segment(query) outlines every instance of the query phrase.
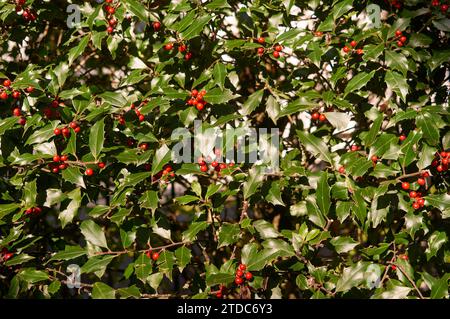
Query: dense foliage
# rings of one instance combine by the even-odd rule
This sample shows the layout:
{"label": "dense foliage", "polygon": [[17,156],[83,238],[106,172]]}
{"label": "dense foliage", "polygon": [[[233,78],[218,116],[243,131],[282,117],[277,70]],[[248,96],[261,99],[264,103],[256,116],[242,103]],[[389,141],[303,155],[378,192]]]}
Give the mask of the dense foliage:
{"label": "dense foliage", "polygon": [[[0,0],[0,296],[4,298],[359,298],[448,298],[450,271],[450,205],[448,164],[450,149],[448,101],[450,88],[450,13],[447,0],[404,0],[381,1],[323,0],[299,1],[180,0],[176,1],[118,0],[96,1]],[[279,129],[279,169],[267,173],[265,161],[252,163],[221,155],[242,147],[243,142],[233,140],[198,159],[194,154],[191,163],[176,162],[170,155],[179,141],[171,134],[180,127],[193,134],[196,120],[205,128]],[[202,145],[209,143],[206,135],[199,140]]]}

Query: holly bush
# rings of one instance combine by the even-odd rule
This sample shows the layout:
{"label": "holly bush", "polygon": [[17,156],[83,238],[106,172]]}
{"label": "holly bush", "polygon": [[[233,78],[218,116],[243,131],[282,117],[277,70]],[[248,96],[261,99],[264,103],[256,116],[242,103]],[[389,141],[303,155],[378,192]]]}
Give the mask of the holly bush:
{"label": "holly bush", "polygon": [[[120,0],[90,1],[6,0],[0,1],[0,129],[1,145],[0,168],[0,295],[4,298],[407,298],[448,298],[450,252],[449,237],[450,205],[448,169],[450,141],[448,104],[450,65],[448,0],[394,0],[388,1],[316,0],[306,1],[186,0],[170,1]],[[251,153],[262,155],[261,145],[245,144],[248,129],[274,130],[279,142],[270,148],[279,161],[268,171],[268,162],[247,160]],[[173,156],[182,139],[174,131],[193,133],[196,127],[214,130],[199,137],[196,150],[208,150],[200,156],[186,153],[191,161],[179,161]],[[210,148],[210,140],[234,128],[239,133],[220,147]],[[246,159],[229,156],[242,149]],[[192,138],[182,141],[187,148],[195,142]]]}

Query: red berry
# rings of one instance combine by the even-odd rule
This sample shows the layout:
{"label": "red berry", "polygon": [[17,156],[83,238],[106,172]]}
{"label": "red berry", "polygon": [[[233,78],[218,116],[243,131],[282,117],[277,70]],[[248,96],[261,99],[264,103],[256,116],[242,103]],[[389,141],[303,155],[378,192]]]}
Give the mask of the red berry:
{"label": "red berry", "polygon": [[12,253],[7,253],[3,256],[3,260],[6,261],[10,259],[14,254]]}
{"label": "red berry", "polygon": [[449,161],[449,159],[447,158],[443,158],[441,162],[443,165],[448,165]]}
{"label": "red berry", "polygon": [[18,121],[18,124],[22,126],[24,126],[26,123],[26,118],[25,117],[21,117]]}
{"label": "red berry", "polygon": [[113,27],[117,25],[118,21],[116,20],[118,19],[112,18],[108,21],[109,26]]}
{"label": "red berry", "polygon": [[261,47],[257,49],[257,54],[261,56],[262,55],[264,54],[264,49],[265,48]]}
{"label": "red berry", "polygon": [[425,179],[423,178],[418,178],[417,181],[418,184],[422,186],[425,185]]}
{"label": "red berry", "polygon": [[68,125],[73,129],[74,129],[78,126],[76,122],[72,122]]}
{"label": "red berry", "polygon": [[97,164],[100,169],[103,169],[105,167],[105,163],[101,162],[100,162]]}
{"label": "red berry", "polygon": [[238,268],[243,271],[247,270],[246,269],[246,265],[244,264],[240,264]]}
{"label": "red berry", "polygon": [[188,48],[184,45],[180,45],[178,49],[179,52],[182,53],[186,51],[187,49]]}
{"label": "red berry", "polygon": [[222,293],[221,292],[217,292],[216,295],[217,298],[221,299],[222,297]]}
{"label": "red berry", "polygon": [[187,61],[191,59],[192,58],[192,54],[193,53],[190,52],[186,53],[184,59]]}
{"label": "red berry", "polygon": [[61,161],[64,162],[68,160],[68,156],[66,155],[62,155],[60,158]]}
{"label": "red berry", "polygon": [[108,34],[109,34],[113,33],[114,29],[112,26],[108,26],[106,30]]}
{"label": "red berry", "polygon": [[400,48],[401,47],[403,46],[403,42],[399,40],[398,42],[397,40],[397,44]]}
{"label": "red berry", "polygon": [[60,162],[60,156],[59,155],[55,155],[53,158],[53,162]]}
{"label": "red berry", "polygon": [[110,6],[107,8],[108,13],[113,14],[115,13],[115,8]]}
{"label": "red berry", "polygon": [[167,166],[163,169],[168,172],[171,172],[172,171],[172,167],[168,165],[169,166]]}
{"label": "red berry", "polygon": [[352,47],[356,47],[357,46],[357,42],[354,40],[350,42],[350,44]]}
{"label": "red berry", "polygon": [[199,92],[197,91],[199,90],[193,89],[191,92],[191,96],[195,97],[196,96],[197,96]]}
{"label": "red berry", "polygon": [[27,93],[32,93],[34,91],[34,87],[30,86],[26,88]]}
{"label": "red berry", "polygon": [[440,8],[443,13],[446,13],[449,7],[447,4],[442,4]]}
{"label": "red berry", "polygon": [[273,53],[273,57],[275,58],[279,58],[280,57],[280,53],[278,51],[274,51]]}
{"label": "red berry", "polygon": [[169,51],[173,49],[173,44],[171,43],[169,43],[165,45],[164,48],[166,51]]}
{"label": "red berry", "polygon": [[283,48],[281,45],[277,45],[274,47],[275,51],[280,52],[281,52]]}
{"label": "red berry", "polygon": [[324,114],[320,114],[319,119],[319,121],[324,122],[326,121],[326,116]]}
{"label": "red berry", "polygon": [[42,211],[43,210],[39,207],[35,207],[34,209],[34,213],[36,214],[40,214]]}
{"label": "red berry", "polygon": [[258,43],[263,44],[265,43],[265,38],[263,37],[259,37],[257,40]]}
{"label": "red berry", "polygon": [[412,190],[409,194],[409,197],[412,198],[416,198],[417,196],[417,192],[413,191]]}
{"label": "red berry", "polygon": [[8,79],[7,79],[3,81],[3,85],[6,87],[9,87],[11,85],[11,81]]}
{"label": "red berry", "polygon": [[318,120],[320,116],[321,115],[317,112],[316,112],[312,114],[311,118],[314,120]]}
{"label": "red berry", "polygon": [[378,157],[375,155],[374,154],[371,158],[371,159],[373,162],[377,162],[378,161]]}
{"label": "red berry", "polygon": [[345,172],[345,167],[344,166],[340,166],[338,170],[340,174],[344,174]]}
{"label": "red berry", "polygon": [[424,177],[425,178],[430,176],[428,172],[426,171],[425,171],[421,173],[422,177]]}
{"label": "red berry", "polygon": [[415,201],[412,205],[413,208],[417,210],[418,209],[420,208],[420,205],[416,202]]}
{"label": "red berry", "polygon": [[139,149],[146,151],[148,148],[148,144],[146,143],[142,143],[139,147],[141,148]]}
{"label": "red berry", "polygon": [[404,135],[400,135],[399,139],[400,141],[404,141],[406,138],[406,136]]}
{"label": "red berry", "polygon": [[201,164],[200,169],[202,172],[206,172],[208,169],[207,165],[202,165]]}
{"label": "red berry", "polygon": [[8,98],[8,94],[4,91],[0,93],[0,99],[5,100]]}
{"label": "red berry", "polygon": [[213,161],[211,164],[211,166],[215,168],[216,167],[220,164],[216,161]]}
{"label": "red berry", "polygon": [[433,5],[431,6],[439,6],[440,3],[439,0],[433,0],[431,4]]}
{"label": "red berry", "polygon": [[399,30],[398,29],[395,33],[396,36],[398,37],[402,36],[402,32]]}
{"label": "red berry", "polygon": [[59,128],[55,128],[57,129],[54,129],[54,134],[56,135],[60,135],[61,134],[61,130]]}
{"label": "red berry", "polygon": [[351,151],[356,151],[360,148],[356,145],[352,145],[351,147]]}
{"label": "red berry", "polygon": [[238,277],[242,277],[244,274],[244,272],[243,271],[238,269],[236,272],[236,276]]}
{"label": "red berry", "polygon": [[62,129],[62,134],[66,137],[70,136],[70,132],[69,128],[66,127]]}
{"label": "red berry", "polygon": [[152,260],[156,261],[156,259],[157,261],[159,257],[159,253],[155,252],[152,254]]}
{"label": "red berry", "polygon": [[87,168],[85,172],[85,175],[90,176],[91,176],[95,173],[94,172],[92,168]]}
{"label": "red berry", "polygon": [[13,115],[17,117],[21,115],[21,111],[20,108],[14,108],[13,113]]}
{"label": "red berry", "polygon": [[404,260],[408,260],[409,259],[407,255],[401,255],[400,258]]}
{"label": "red berry", "polygon": [[343,49],[344,52],[347,53],[350,51],[350,48],[346,46],[344,46]]}
{"label": "red berry", "polygon": [[245,272],[245,277],[247,280],[251,280],[253,277],[252,273],[248,272],[246,274]]}
{"label": "red berry", "polygon": [[12,97],[15,99],[19,99],[21,94],[19,91],[15,91],[12,93]]}
{"label": "red berry", "polygon": [[364,53],[363,49],[357,49],[356,52],[358,55],[362,55]]}
{"label": "red berry", "polygon": [[63,163],[58,166],[60,170],[63,170],[67,168],[67,164]]}
{"label": "red berry", "polygon": [[56,174],[57,173],[59,172],[59,168],[58,167],[54,167],[52,170],[52,172]]}
{"label": "red berry", "polygon": [[145,116],[141,114],[141,116],[140,114],[138,118],[140,122],[143,122],[145,120]]}
{"label": "red berry", "polygon": [[199,111],[203,110],[204,106],[204,104],[200,102],[199,101],[196,105],[197,110],[199,110]]}
{"label": "red berry", "polygon": [[235,282],[237,285],[241,285],[243,283],[243,279],[239,277],[237,277],[236,279],[235,277]]}
{"label": "red berry", "polygon": [[410,188],[410,184],[407,182],[403,182],[402,185],[401,185],[404,190],[408,190]]}
{"label": "red berry", "polygon": [[419,198],[418,197],[417,202],[420,206],[423,206],[425,204],[425,200],[423,198]]}
{"label": "red berry", "polygon": [[436,169],[437,169],[438,172],[442,172],[444,169],[442,165],[438,165]]}
{"label": "red berry", "polygon": [[321,37],[323,34],[323,32],[319,31],[317,31],[313,34],[317,37]]}
{"label": "red berry", "polygon": [[78,125],[74,130],[75,133],[79,133],[81,129]]}
{"label": "red berry", "polygon": [[206,95],[207,91],[206,93],[206,90],[201,90],[199,93],[202,97]]}
{"label": "red berry", "polygon": [[153,22],[152,24],[154,31],[158,31],[160,29],[161,25],[161,23],[157,21]]}
{"label": "red berry", "polygon": [[444,151],[443,150],[440,154],[440,156],[444,158],[448,156],[448,153]]}
{"label": "red berry", "polygon": [[219,163],[219,168],[222,169],[226,169],[227,165],[225,163],[221,163],[220,165]]}
{"label": "red berry", "polygon": [[400,39],[401,42],[404,43],[407,41],[407,40],[406,36],[402,36]]}

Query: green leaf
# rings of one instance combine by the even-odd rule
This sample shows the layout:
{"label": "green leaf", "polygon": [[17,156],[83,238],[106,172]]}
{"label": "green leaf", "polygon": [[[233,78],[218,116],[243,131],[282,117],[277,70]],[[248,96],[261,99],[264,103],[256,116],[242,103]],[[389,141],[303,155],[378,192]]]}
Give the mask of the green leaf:
{"label": "green leaf", "polygon": [[329,163],[333,163],[332,157],[326,144],[322,139],[316,137],[312,134],[307,133],[299,130],[297,130],[297,134],[300,140],[305,147],[307,151],[311,153],[312,155]]}
{"label": "green leaf", "polygon": [[406,103],[406,97],[408,93],[409,89],[407,82],[405,77],[398,73],[393,71],[387,71],[386,73],[385,80],[389,88],[399,95],[402,100],[402,101]]}
{"label": "green leaf", "polygon": [[365,145],[366,147],[370,147],[374,141],[375,141],[376,137],[380,131],[381,126],[383,119],[383,118],[382,114],[379,114],[377,118],[373,121],[372,125],[369,131],[365,137]]}
{"label": "green leaf", "polygon": [[437,123],[435,116],[434,116],[430,113],[422,112],[424,113],[419,114],[416,119],[416,123],[417,127],[421,129],[423,133],[424,136],[431,145],[435,145],[440,142],[439,141],[439,130],[436,123]]}
{"label": "green leaf", "polygon": [[180,271],[181,273],[185,267],[189,264],[192,256],[191,252],[187,247],[183,246],[175,250],[175,256],[177,260],[177,264]]}
{"label": "green leaf", "polygon": [[33,284],[37,282],[42,281],[49,279],[49,275],[46,272],[34,269],[35,268],[27,268],[22,270],[19,274],[20,278],[28,283]]}
{"label": "green leaf", "polygon": [[243,184],[243,191],[244,199],[246,200],[252,196],[257,190],[260,185],[262,184],[263,178],[261,171],[258,167],[253,167],[253,168],[249,170],[248,177],[247,181]]}
{"label": "green leaf", "polygon": [[89,137],[89,147],[91,152],[94,157],[95,160],[97,160],[103,148],[103,145],[105,137],[105,130],[104,119],[100,120],[102,121],[98,121],[92,126]]}
{"label": "green leaf", "polygon": [[148,190],[141,196],[140,201],[141,207],[151,209],[153,213],[155,212],[159,205],[159,203],[158,192],[152,190]]}
{"label": "green leaf", "polygon": [[375,73],[375,71],[371,71],[370,73],[362,72],[353,77],[348,83],[344,91],[345,95],[349,94],[351,92],[355,92],[363,87],[371,80]]}
{"label": "green leaf", "polygon": [[327,216],[331,205],[330,196],[330,188],[328,184],[328,175],[326,172],[322,172],[319,180],[317,185],[316,198],[317,204],[323,215]]}
{"label": "green leaf", "polygon": [[280,106],[276,99],[271,95],[268,96],[266,103],[266,111],[267,113],[274,123],[275,124],[276,124],[280,114]]}
{"label": "green leaf", "polygon": [[155,175],[163,169],[164,165],[165,165],[170,161],[171,157],[171,152],[169,148],[168,148],[166,144],[163,144],[156,152],[156,153],[153,159],[152,165],[152,169],[151,171],[152,175]]}
{"label": "green leaf", "polygon": [[87,274],[89,273],[104,272],[109,263],[117,256],[114,255],[105,256],[100,256],[90,257],[86,263],[81,267],[81,273]]}
{"label": "green leaf", "polygon": [[225,65],[219,62],[215,64],[213,71],[214,82],[223,90],[224,88],[225,78],[227,74],[227,73]]}
{"label": "green leaf", "polygon": [[209,15],[204,15],[192,21],[189,27],[181,33],[181,38],[185,41],[189,40],[199,35],[202,31],[206,25],[213,18]]}
{"label": "green leaf", "polygon": [[336,292],[341,292],[350,290],[351,288],[359,286],[364,280],[364,274],[367,267],[367,263],[359,262],[349,267],[344,268],[342,274],[336,284]]}
{"label": "green leaf", "polygon": [[75,189],[71,192],[67,194],[67,197],[71,200],[65,210],[61,211],[58,216],[61,222],[62,229],[63,227],[64,229],[66,225],[72,222],[73,219],[78,212],[78,210],[81,204],[81,192],[79,188]]}
{"label": "green leaf", "polygon": [[101,282],[95,282],[93,286],[92,295],[91,295],[93,299],[115,299],[115,290],[109,286]]}
{"label": "green leaf", "polygon": [[199,232],[206,229],[208,227],[208,223],[203,221],[204,222],[193,222],[186,231],[183,232],[182,237],[183,237],[183,241],[190,241],[194,240]]}
{"label": "green leaf", "polygon": [[446,233],[444,232],[443,232],[436,231],[432,233],[428,239],[428,246],[425,252],[426,253],[427,261],[428,261],[437,254],[439,250],[448,240]]}
{"label": "green leaf", "polygon": [[81,232],[86,239],[88,241],[94,245],[106,248],[108,248],[106,240],[105,234],[101,227],[97,225],[94,221],[90,220],[86,220],[81,223],[80,228]]}
{"label": "green leaf", "polygon": [[285,206],[285,205],[282,199],[281,193],[280,186],[278,181],[275,181],[271,183],[271,186],[268,193],[265,198],[266,200],[274,205],[278,205]]}
{"label": "green leaf", "polygon": [[123,2],[126,7],[132,14],[136,16],[143,22],[147,22],[148,18],[148,14],[146,9],[144,5],[139,2],[135,0],[126,0]]}
{"label": "green leaf", "polygon": [[351,237],[347,236],[340,236],[333,238],[330,242],[335,248],[336,252],[340,254],[342,253],[346,253],[350,251],[355,247],[360,244],[359,243],[353,240]]}
{"label": "green leaf", "polygon": [[4,264],[8,267],[25,263],[28,261],[35,259],[35,257],[29,255],[24,253],[19,254],[21,255],[17,255],[15,256],[11,259],[5,262]]}
{"label": "green leaf", "polygon": [[243,115],[247,115],[254,111],[257,106],[261,103],[262,98],[264,94],[264,89],[261,89],[251,94],[245,102],[239,112]]}
{"label": "green leaf", "polygon": [[206,282],[207,286],[213,286],[221,284],[225,285],[233,282],[235,278],[235,274],[223,273],[214,273],[206,276]]}
{"label": "green leaf", "polygon": [[56,253],[51,257],[49,261],[58,260],[69,260],[74,259],[81,256],[86,255],[86,249],[82,248],[78,246],[66,246],[64,250]]}
{"label": "green leaf", "polygon": [[253,225],[257,231],[260,235],[262,239],[275,238],[279,237],[280,233],[274,228],[273,224],[270,223],[264,220],[258,220],[253,223]]}
{"label": "green leaf", "polygon": [[191,195],[183,195],[185,196],[180,196],[175,198],[174,200],[183,205],[184,205],[188,204],[192,202],[199,201],[200,199],[199,197]]}
{"label": "green leaf", "polygon": [[90,38],[90,33],[86,35],[80,40],[80,41],[77,46],[76,46],[71,49],[70,50],[68,54],[68,62],[69,66],[73,63],[75,59],[79,57],[85,50],[89,42]]}
{"label": "green leaf", "polygon": [[228,89],[221,90],[220,88],[214,88],[210,90],[209,90],[205,96],[204,97],[205,101],[206,101],[211,104],[222,104],[230,101],[231,100],[235,99],[240,96],[239,95],[235,95]]}
{"label": "green leaf", "polygon": [[231,245],[237,242],[239,238],[240,234],[240,228],[238,224],[223,223],[219,230],[218,235],[219,242],[218,243],[218,248]]}
{"label": "green leaf", "polygon": [[86,187],[83,177],[82,173],[80,171],[79,167],[71,166],[62,171],[62,176],[65,181],[72,183],[81,187],[85,189]]}

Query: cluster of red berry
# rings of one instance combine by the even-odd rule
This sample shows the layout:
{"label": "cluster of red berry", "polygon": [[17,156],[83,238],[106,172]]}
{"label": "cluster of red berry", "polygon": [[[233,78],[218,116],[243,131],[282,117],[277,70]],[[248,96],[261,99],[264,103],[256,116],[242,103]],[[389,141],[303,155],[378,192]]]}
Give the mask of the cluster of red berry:
{"label": "cluster of red berry", "polygon": [[435,159],[433,160],[431,165],[436,168],[437,172],[439,172],[440,173],[448,170],[448,165],[450,156],[450,152],[447,152],[443,151],[439,153],[437,152],[435,155]]}
{"label": "cluster of red berry", "polygon": [[22,115],[21,110],[19,107],[17,107],[13,109],[13,115],[17,117],[19,117],[18,123],[23,126],[26,124],[26,118],[22,116],[20,115]]}
{"label": "cluster of red berry", "polygon": [[145,255],[154,261],[157,261],[159,257],[159,253],[157,252],[153,252],[150,250],[149,250],[144,254],[147,254]]}
{"label": "cluster of red berry", "polygon": [[[270,49],[266,49],[263,47],[261,47],[257,48],[257,54],[260,56],[262,56],[266,50],[270,52],[271,51],[274,58],[278,59],[283,49],[283,48],[280,44],[276,44]],[[260,37],[256,39],[257,42],[262,45],[265,45],[265,39],[264,37]]]}
{"label": "cluster of red berry", "polygon": [[355,40],[352,40],[349,46],[347,45],[346,44],[343,48],[344,53],[348,53],[353,50],[354,53],[355,51],[358,55],[362,55],[364,52],[362,48],[355,49],[358,44]]}
{"label": "cluster of red berry", "polygon": [[49,163],[49,167],[54,174],[58,173],[68,167],[68,163],[64,163],[68,160],[68,156],[67,155],[63,155],[59,156],[60,155],[54,155],[53,158],[53,162]]}
{"label": "cluster of red berry", "polygon": [[10,252],[5,248],[4,247],[0,253],[0,260],[1,262],[5,262],[11,258],[13,257],[14,253]]}
{"label": "cluster of red berry", "polygon": [[401,47],[406,43],[407,39],[407,37],[403,35],[402,31],[396,29],[395,36],[397,40],[397,46]]}
{"label": "cluster of red berry", "polygon": [[[421,197],[423,196],[421,192],[415,191],[410,191],[409,193],[409,197],[415,201],[412,203],[412,207],[417,210],[425,206],[425,200]],[[425,178],[429,177],[429,173],[426,171],[422,172],[421,171],[421,175],[422,176],[417,179],[417,183],[419,186],[423,186],[427,183],[426,182]],[[410,188],[410,183],[406,182],[401,182],[401,186],[403,190],[409,190]]]}
{"label": "cluster of red berry", "polygon": [[240,285],[244,283],[244,280],[252,281],[253,276],[251,272],[245,272],[246,268],[246,265],[244,264],[240,264],[237,269],[235,275],[235,283],[238,285]]}
{"label": "cluster of red berry", "polygon": [[[175,173],[171,165],[165,165],[163,169],[154,176],[152,182],[155,181],[159,179],[165,180],[176,177],[175,176]],[[151,164],[148,163],[144,165],[144,169],[147,171],[151,171]]]}
{"label": "cluster of red berry", "polygon": [[[191,59],[192,57],[192,53],[187,51],[187,47],[184,43],[180,42],[179,44],[178,42],[178,52],[183,53],[184,55],[184,59],[187,61]],[[164,45],[164,50],[169,51],[170,51],[174,48],[174,44],[172,43],[168,43]]]}
{"label": "cluster of red berry", "polygon": [[42,212],[42,208],[38,207],[31,207],[33,208],[29,208],[25,210],[25,214],[28,215],[35,214],[37,215],[41,213]]}
{"label": "cluster of red berry", "polygon": [[[228,167],[234,167],[234,163],[232,162],[227,165],[226,163],[220,163],[214,160],[210,163],[210,167],[216,171],[216,172],[220,173],[220,171],[227,168]],[[207,172],[209,169],[208,165],[202,156],[200,159],[199,157],[198,163],[200,166],[200,171],[203,172]]]}
{"label": "cluster of red berry", "polygon": [[220,285],[219,287],[219,291],[216,292],[216,297],[220,299],[222,298],[224,293],[225,287],[224,285]]}
{"label": "cluster of red berry", "polygon": [[[21,91],[17,90],[11,88],[12,83],[10,79],[5,79],[2,83],[2,87],[0,91],[0,99],[3,100],[7,100],[10,94],[13,99],[18,100],[21,96]],[[31,93],[34,91],[34,87],[30,86],[23,90],[27,93]]]}
{"label": "cluster of red berry", "polygon": [[108,23],[107,31],[109,34],[113,33],[116,26],[118,22],[114,15],[116,11],[116,8],[121,4],[119,3],[115,5],[111,5],[113,1],[114,0],[105,0],[105,4],[104,8],[107,13],[107,25]]}
{"label": "cluster of red berry", "polygon": [[194,88],[191,92],[191,98],[185,103],[188,105],[195,106],[199,111],[203,110],[207,102],[205,100],[204,102],[204,97],[206,94],[207,93],[206,90],[203,90],[199,91],[195,89]]}
{"label": "cluster of red berry", "polygon": [[315,121],[319,120],[321,122],[325,122],[327,120],[325,115],[323,114],[318,113],[320,112],[313,112],[315,113],[311,114],[311,119]]}
{"label": "cluster of red berry", "polygon": [[23,17],[27,22],[34,21],[37,19],[37,15],[35,11],[29,8],[25,8],[25,10],[23,7],[26,2],[26,0],[16,0],[16,5],[15,9],[16,13],[23,16]]}
{"label": "cluster of red berry", "polygon": [[66,138],[70,137],[71,131],[70,133],[70,128],[72,128],[73,129],[75,133],[79,133],[81,130],[80,126],[75,122],[71,122],[69,125],[61,129],[59,128],[55,128],[54,131],[53,130],[55,136],[58,136],[62,134],[65,138]]}
{"label": "cluster of red berry", "polygon": [[439,0],[433,0],[431,3],[431,4],[433,7],[437,7],[441,6],[440,7],[441,12],[445,14],[448,10],[449,9],[449,5],[445,3],[441,4]]}

